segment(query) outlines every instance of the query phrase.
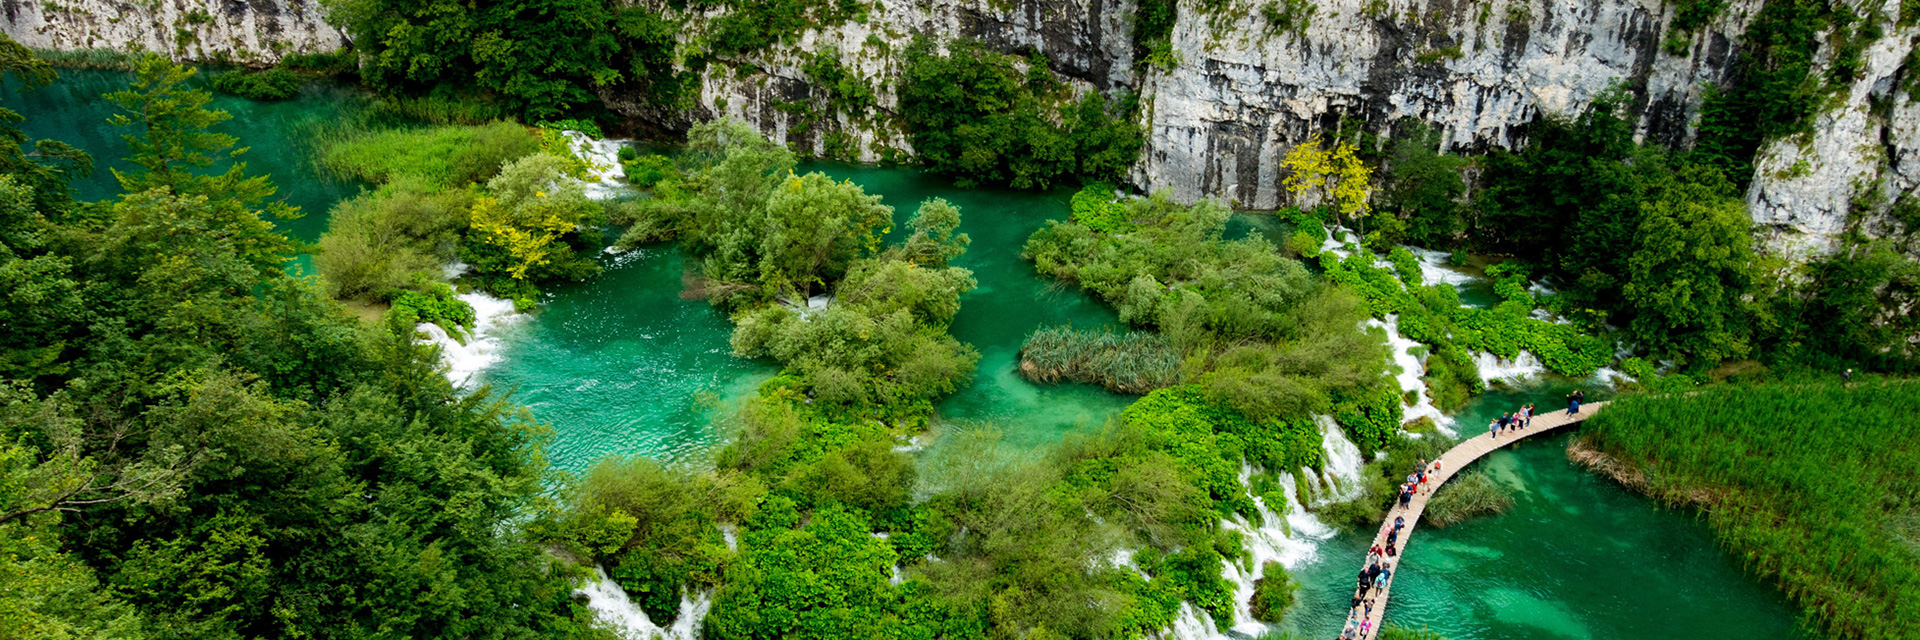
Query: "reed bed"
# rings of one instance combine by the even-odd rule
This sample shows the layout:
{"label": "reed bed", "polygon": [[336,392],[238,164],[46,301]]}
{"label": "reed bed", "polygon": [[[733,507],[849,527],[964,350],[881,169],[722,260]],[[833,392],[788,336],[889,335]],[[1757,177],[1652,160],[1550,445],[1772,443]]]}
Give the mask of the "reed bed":
{"label": "reed bed", "polygon": [[1445,528],[1476,517],[1504,513],[1513,506],[1513,489],[1494,480],[1483,471],[1473,470],[1453,479],[1441,486],[1426,507],[1421,520],[1436,527]]}
{"label": "reed bed", "polygon": [[1161,334],[1145,332],[1079,331],[1064,326],[1038,329],[1027,339],[1020,352],[1020,373],[1029,380],[1044,383],[1067,381],[1098,384],[1110,390],[1131,394],[1143,394],[1180,383],[1181,360],[1176,349]]}
{"label": "reed bed", "polygon": [[1749,569],[1777,585],[1804,610],[1809,622],[1833,638],[1920,639],[1920,549],[1911,524],[1920,512],[1920,381],[1843,384],[1833,383],[1711,388],[1682,394],[1626,397],[1616,401],[1584,425],[1586,443],[1635,472],[1638,488],[1670,503],[1700,505],[1722,544],[1735,552]]}

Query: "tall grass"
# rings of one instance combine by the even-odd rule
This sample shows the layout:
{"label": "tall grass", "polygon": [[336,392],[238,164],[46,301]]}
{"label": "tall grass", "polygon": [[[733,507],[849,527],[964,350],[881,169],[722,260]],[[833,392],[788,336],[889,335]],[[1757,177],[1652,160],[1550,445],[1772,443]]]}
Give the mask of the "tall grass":
{"label": "tall grass", "polygon": [[1639,487],[1668,502],[1701,505],[1721,542],[1742,558],[1747,567],[1781,587],[1815,625],[1837,638],[1920,639],[1920,547],[1912,538],[1914,520],[1920,512],[1920,381],[1843,385],[1835,383],[1710,388],[1684,394],[1627,397],[1616,401],[1584,425],[1587,443],[1640,473]]}
{"label": "tall grass", "polygon": [[1076,331],[1066,326],[1037,329],[1027,340],[1020,351],[1020,372],[1030,380],[1048,383],[1064,380],[1099,384],[1111,390],[1124,393],[1141,394],[1179,384],[1181,366],[1179,354],[1163,335],[1148,332]]}
{"label": "tall grass", "polygon": [[1478,516],[1502,513],[1510,509],[1513,503],[1512,489],[1494,480],[1484,471],[1474,470],[1450,480],[1439,488],[1425,509],[1422,520],[1437,527],[1444,528]]}
{"label": "tall grass", "polygon": [[417,129],[361,130],[346,131],[329,136],[320,143],[318,158],[321,167],[336,174],[380,184],[401,176],[412,176],[440,186],[456,187],[489,179],[507,163],[540,149],[540,139],[525,127],[508,122],[497,122],[482,126],[442,126]]}

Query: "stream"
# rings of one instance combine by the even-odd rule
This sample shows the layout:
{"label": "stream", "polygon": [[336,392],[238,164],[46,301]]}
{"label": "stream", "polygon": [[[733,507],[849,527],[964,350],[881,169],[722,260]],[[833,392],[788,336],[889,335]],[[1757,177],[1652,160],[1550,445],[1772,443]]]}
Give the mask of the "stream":
{"label": "stream", "polygon": [[[1479,463],[1518,491],[1512,511],[1443,529],[1423,528],[1395,587],[1390,623],[1429,627],[1455,640],[1796,638],[1796,613],[1776,589],[1760,584],[1714,542],[1704,523],[1688,512],[1667,509],[1572,466],[1563,453],[1568,436],[1555,434],[1496,453]],[[686,259],[677,246],[662,245],[599,256],[606,271],[588,281],[551,287],[534,315],[494,308],[475,349],[456,355],[456,379],[507,391],[555,430],[546,455],[559,468],[580,471],[605,454],[638,455],[697,464],[725,435],[715,422],[776,370],[772,362],[735,358],[728,344],[731,323],[703,301],[679,299]],[[1019,255],[1024,239],[1049,219],[1066,217],[1070,190],[1035,192],[959,188],[912,170],[822,163],[801,167],[854,181],[896,208],[896,233],[921,200],[940,196],[959,206],[973,245],[956,264],[973,270],[980,287],[966,296],[950,332],[982,354],[974,380],[940,403],[928,442],[954,429],[997,428],[1005,444],[1032,450],[1076,431],[1096,428],[1133,399],[1088,385],[1033,385],[1015,374],[1016,353],[1029,331],[1045,325],[1119,329],[1113,312],[1081,291],[1039,277]],[[1293,505],[1262,505],[1272,511],[1291,510],[1259,530],[1237,522],[1257,560],[1279,560],[1303,583],[1300,600],[1281,623],[1269,628],[1245,616],[1252,575],[1228,569],[1241,588],[1239,618],[1215,628],[1201,616],[1188,615],[1171,635],[1181,638],[1250,637],[1269,630],[1294,630],[1316,639],[1338,635],[1349,589],[1370,537],[1336,532]],[[307,215],[281,225],[301,241],[317,240],[331,205],[362,187],[315,172],[307,137],[351,107],[355,95],[346,88],[315,84],[295,101],[263,104],[221,95],[213,103],[236,116],[220,130],[240,137],[252,172],[272,174],[284,197]],[[127,167],[120,131],[105,122],[112,110],[97,96],[124,87],[130,73],[63,69],[59,82],[31,93],[5,92],[0,104],[24,114],[29,136],[64,140],[96,155],[96,171],[74,185],[83,200],[111,198],[118,192],[108,167]],[[1471,433],[1496,413],[1529,401],[1554,409],[1566,391],[1589,383],[1544,377],[1523,361],[1480,363],[1489,376],[1517,380],[1478,398],[1451,418]],[[1426,279],[1456,282],[1470,303],[1491,301],[1490,288],[1474,269],[1447,268],[1444,255],[1421,253]],[[589,585],[596,604],[637,630],[651,625],[637,609],[614,611],[625,597]],[[1328,437],[1333,475],[1352,477],[1361,461],[1343,438]],[[1231,232],[1277,234],[1268,216],[1236,216]],[[1395,342],[1396,360],[1407,368],[1410,346]],[[1400,377],[1417,386],[1417,371]]]}

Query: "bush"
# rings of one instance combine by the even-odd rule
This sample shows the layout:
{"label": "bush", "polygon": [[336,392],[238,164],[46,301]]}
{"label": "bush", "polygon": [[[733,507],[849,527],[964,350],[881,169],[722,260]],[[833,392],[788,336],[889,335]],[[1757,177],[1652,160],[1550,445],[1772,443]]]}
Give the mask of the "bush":
{"label": "bush", "polygon": [[1084,225],[1098,233],[1123,233],[1132,229],[1132,224],[1127,218],[1127,208],[1117,200],[1114,188],[1104,183],[1094,183],[1084,187],[1071,198],[1071,214],[1070,221]]}
{"label": "bush", "polygon": [[1300,586],[1290,575],[1283,565],[1277,562],[1269,561],[1263,565],[1262,577],[1255,582],[1255,589],[1250,604],[1252,616],[1261,622],[1276,623],[1281,620],[1285,612],[1295,601]]}
{"label": "bush", "polygon": [[624,157],[633,149],[630,147],[622,147],[622,166],[625,179],[634,186],[642,188],[652,188],[669,179],[679,179],[681,175],[679,170],[672,160],[660,155],[650,155],[628,159]]}
{"label": "bush", "polygon": [[398,290],[412,288],[437,278],[442,265],[452,260],[473,198],[467,190],[440,191],[427,187],[417,180],[407,178],[337,204],[329,217],[327,232],[320,238],[314,260],[329,295],[338,298],[354,298],[368,301],[386,299]]}
{"label": "bush", "polygon": [[421,323],[432,323],[438,325],[452,335],[464,342],[463,335],[471,332],[476,318],[475,310],[466,302],[455,297],[450,287],[444,283],[434,282],[421,287],[422,291],[402,291],[394,298],[389,314],[397,316],[403,325],[412,326]]}
{"label": "bush", "polygon": [[460,257],[472,266],[473,273],[482,287],[495,293],[518,299],[530,297],[542,282],[581,279],[599,272],[599,265],[580,253],[583,244],[597,238],[599,216],[604,211],[601,206],[587,199],[579,183],[564,179],[568,162],[549,154],[535,154],[513,161],[487,182],[487,195],[476,197],[470,212],[471,226],[460,248]]}
{"label": "bush", "polygon": [[211,86],[218,91],[254,100],[265,101],[287,100],[298,95],[303,81],[298,75],[283,68],[272,68],[261,71],[233,71],[214,76],[210,80]]}

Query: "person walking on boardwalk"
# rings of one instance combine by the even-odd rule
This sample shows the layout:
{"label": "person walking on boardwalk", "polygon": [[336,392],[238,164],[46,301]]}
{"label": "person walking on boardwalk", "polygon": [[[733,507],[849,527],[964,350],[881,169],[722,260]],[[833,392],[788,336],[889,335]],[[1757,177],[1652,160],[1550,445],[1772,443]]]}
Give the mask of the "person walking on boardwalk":
{"label": "person walking on boardwalk", "polygon": [[1569,401],[1568,415],[1577,415],[1579,412],[1580,405],[1584,397],[1584,391],[1576,390],[1568,395]]}
{"label": "person walking on boardwalk", "polygon": [[1497,439],[1500,425],[1499,419],[1497,417],[1490,420],[1489,426],[1490,436],[1492,438]]}
{"label": "person walking on boardwalk", "polygon": [[1525,428],[1530,428],[1532,420],[1535,416],[1536,411],[1534,403],[1529,403],[1524,407],[1525,423]]}

